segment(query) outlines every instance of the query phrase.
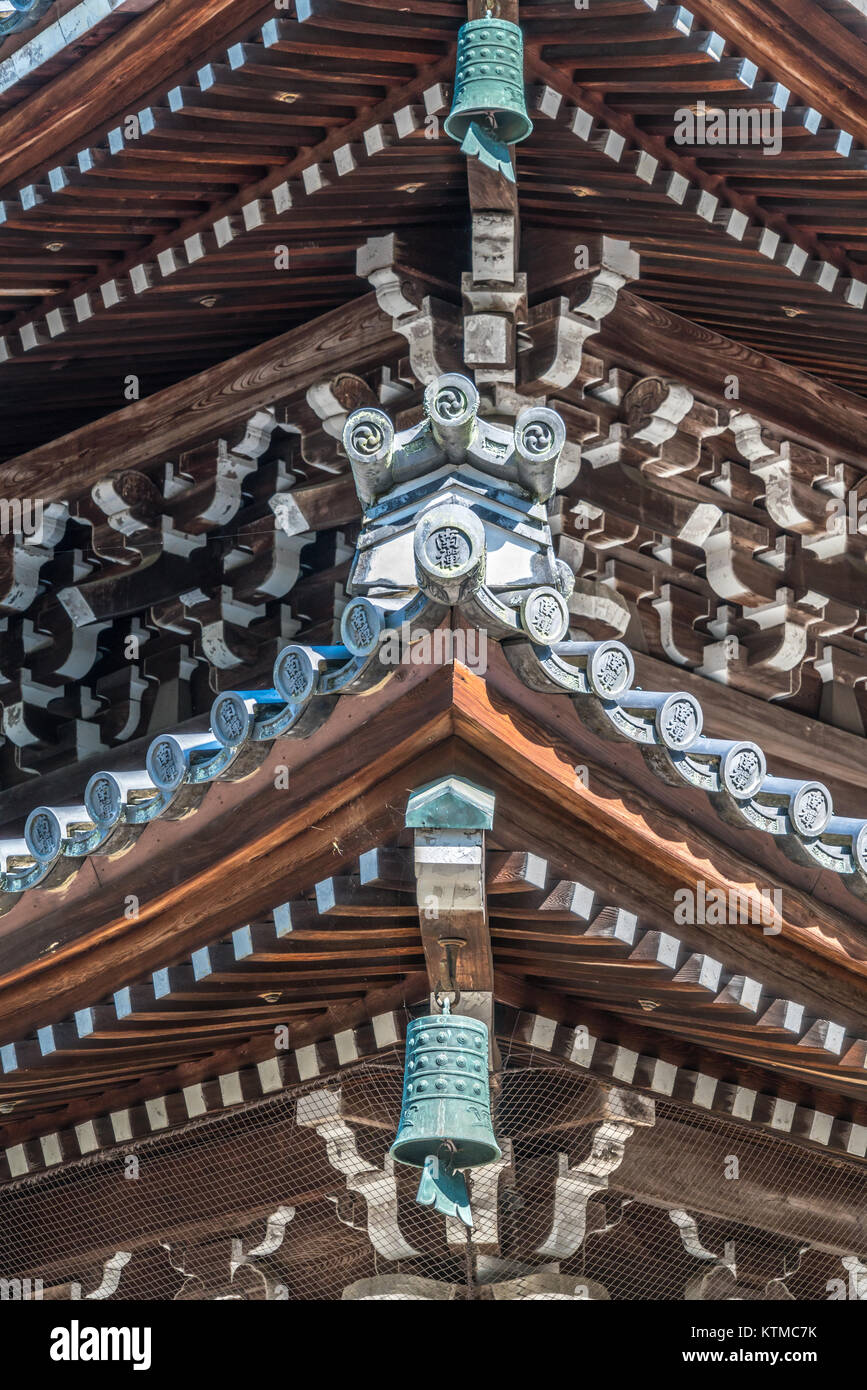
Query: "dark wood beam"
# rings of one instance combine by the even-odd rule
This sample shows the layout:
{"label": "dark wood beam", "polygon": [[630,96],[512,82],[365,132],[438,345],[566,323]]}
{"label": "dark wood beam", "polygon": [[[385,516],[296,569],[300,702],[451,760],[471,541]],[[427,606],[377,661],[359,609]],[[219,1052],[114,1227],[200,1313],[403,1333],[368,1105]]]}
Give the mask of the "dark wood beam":
{"label": "dark wood beam", "polygon": [[[439,668],[432,676],[393,681],[365,698],[364,738],[357,737],[358,698],[345,698],[322,729],[304,740],[278,742],[255,777],[216,785],[199,810],[186,820],[156,824],[127,855],[101,861],[90,858],[57,904],[39,892],[27,893],[0,925],[0,1014],[4,1037],[27,1037],[37,1021],[56,1021],[167,964],[304,891],[402,829],[408,793],[442,771],[437,744],[451,732],[451,668]],[[129,892],[141,895],[137,918],[129,921],[124,910]],[[278,791],[274,783],[280,766],[289,768],[289,787]]]}
{"label": "dark wood beam", "polygon": [[697,0],[691,7],[697,18],[728,40],[736,51],[749,57],[770,75],[784,83],[796,96],[811,103],[863,143],[867,143],[867,124],[863,96],[867,78],[867,49],[854,34],[813,0]]}
{"label": "dark wood beam", "polygon": [[[42,1115],[3,1125],[3,1147],[36,1137],[48,1130],[65,1129],[85,1121],[177,1091],[228,1072],[242,1070],[274,1056],[275,1040],[272,1032],[262,1037],[254,1038],[244,1045],[215,1050],[206,1057],[168,1068],[157,1075],[146,1076],[134,1084],[108,1089],[98,1096],[74,1100],[51,1112],[49,1122]],[[316,1019],[294,1024],[290,1017],[286,1021],[287,1050],[296,1050],[358,1027],[379,1015],[419,1003],[427,997],[428,982],[425,973],[413,972],[387,987],[367,991],[363,999],[335,1005],[323,1011]]]}
{"label": "dark wood beam", "polygon": [[610,1188],[667,1210],[685,1210],[771,1232],[841,1257],[863,1247],[867,1236],[867,1218],[853,1203],[827,1195],[832,1184],[839,1186],[831,1161],[779,1141],[774,1145],[773,1160],[758,1147],[754,1134],[743,1133],[742,1178],[738,1182],[726,1179],[726,1165],[734,1138],[731,1127],[709,1131],[680,1120],[659,1114],[652,1130],[636,1127],[625,1146],[623,1161],[611,1178]]}
{"label": "dark wood beam", "polygon": [[593,353],[610,353],[616,364],[651,374],[668,373],[730,410],[733,402],[724,395],[728,377],[736,374],[739,384],[738,409],[758,412],[766,424],[792,438],[864,467],[864,441],[867,430],[867,399],[820,380],[664,309],[623,289],[612,312],[602,322],[600,332],[593,339]]}
{"label": "dark wood beam", "polygon": [[228,39],[238,27],[250,23],[263,8],[262,0],[165,0],[97,47],[0,119],[0,187],[8,184],[120,112],[136,111],[146,93],[198,58],[207,47]]}
{"label": "dark wood beam", "polygon": [[143,469],[215,435],[241,418],[343,370],[364,371],[405,348],[405,340],[393,331],[390,319],[380,310],[374,294],[368,294],[263,344],[69,434],[3,464],[3,495],[58,500],[82,493],[121,463],[126,469]]}

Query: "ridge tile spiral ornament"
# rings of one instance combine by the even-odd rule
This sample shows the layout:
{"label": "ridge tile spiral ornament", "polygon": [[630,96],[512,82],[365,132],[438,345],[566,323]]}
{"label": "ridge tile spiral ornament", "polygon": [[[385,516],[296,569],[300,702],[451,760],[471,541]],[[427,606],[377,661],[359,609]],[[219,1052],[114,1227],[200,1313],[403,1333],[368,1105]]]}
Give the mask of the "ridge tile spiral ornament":
{"label": "ridge tile spiral ornament", "polygon": [[466,157],[475,157],[514,183],[514,176],[508,147],[527,138],[533,127],[526,109],[523,74],[523,35],[518,25],[489,16],[463,24],[458,36],[457,60],[452,108],[444,124],[446,135],[460,143]]}
{"label": "ridge tile spiral ornament", "polygon": [[414,1019],[408,1026],[402,1107],[398,1134],[389,1152],[395,1161],[423,1169],[416,1201],[446,1216],[456,1216],[470,1228],[473,1224],[466,1181],[461,1170],[484,1166],[503,1157],[492,1128],[488,1071],[488,1029],[482,1020],[451,1014],[447,998],[441,1015],[429,1015]]}
{"label": "ridge tile spiral ornament", "polygon": [[558,464],[567,439],[562,417],[544,406],[525,409],[510,428],[480,418],[478,392],[470,379],[449,373],[428,384],[424,396],[425,417],[420,424],[396,434],[388,415],[376,408],[363,407],[349,415],[342,438],[365,515],[347,588],[352,598],[344,614],[344,642],[359,623],[359,606],[366,599],[361,629],[401,630],[407,622],[425,631],[439,626],[450,607],[459,607],[471,623],[497,638],[523,637],[543,646],[562,639],[568,631],[568,598],[575,584],[571,570],[555,557],[546,503],[555,491]]}

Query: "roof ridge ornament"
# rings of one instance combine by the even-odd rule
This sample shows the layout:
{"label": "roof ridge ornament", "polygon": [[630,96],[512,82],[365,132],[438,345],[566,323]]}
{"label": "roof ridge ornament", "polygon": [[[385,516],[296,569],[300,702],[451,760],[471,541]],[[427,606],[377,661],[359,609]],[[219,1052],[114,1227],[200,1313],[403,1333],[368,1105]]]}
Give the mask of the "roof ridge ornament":
{"label": "roof ridge ornament", "polygon": [[521,637],[545,645],[568,634],[568,598],[575,584],[571,568],[556,558],[546,503],[556,490],[558,464],[566,443],[566,427],[558,412],[541,405],[523,409],[513,425],[501,425],[480,416],[481,397],[473,383],[460,373],[448,373],[427,384],[424,395],[424,418],[419,424],[397,433],[385,411],[364,407],[348,416],[342,437],[365,514],[347,589],[352,598],[343,615],[343,629],[379,627],[401,630],[409,620],[428,631],[439,625],[448,608],[458,606],[472,623],[497,639]]}

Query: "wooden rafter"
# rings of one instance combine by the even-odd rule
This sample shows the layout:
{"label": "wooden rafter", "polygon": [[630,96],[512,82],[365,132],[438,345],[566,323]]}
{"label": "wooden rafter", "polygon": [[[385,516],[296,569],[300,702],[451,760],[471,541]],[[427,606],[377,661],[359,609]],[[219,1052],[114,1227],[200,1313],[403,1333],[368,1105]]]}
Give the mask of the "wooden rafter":
{"label": "wooden rafter", "polygon": [[[3,962],[8,972],[1,997],[7,1027],[20,1038],[36,1023],[61,1017],[128,983],[130,960],[154,970],[164,963],[167,943],[179,952],[195,949],[301,886],[375,843],[400,823],[408,792],[450,768],[501,794],[498,817],[511,842],[550,857],[564,876],[577,875],[663,931],[671,924],[675,890],[704,882],[710,891],[781,885],[775,866],[747,867],[745,858],[676,810],[684,800],[649,791],[607,767],[607,754],[596,752],[590,790],[576,780],[575,765],[588,759],[588,744],[556,700],[532,696],[493,660],[485,682],[458,666],[385,687],[366,701],[365,741],[344,741],[354,717],[352,701],[344,702],[319,733],[297,745],[299,759],[278,744],[254,779],[221,786],[191,819],[151,831],[127,856],[81,871],[58,908],[45,913],[36,889],[3,920]],[[708,926],[688,941],[708,940],[745,973],[764,980],[785,996],[803,999],[817,1017],[839,1017],[857,1033],[865,1024],[859,978],[867,971],[863,935],[855,923],[789,884],[783,889],[780,933],[770,938],[754,929]],[[124,919],[125,894],[140,874],[150,888],[135,920]],[[293,773],[289,792],[275,794],[272,779],[286,758]],[[537,790],[531,817],[519,789],[526,780]],[[103,925],[94,930],[95,892]],[[246,871],[256,864],[255,887]]]}
{"label": "wooden rafter", "polygon": [[[111,38],[28,100],[0,119],[0,186],[4,186],[60,148],[71,145],[93,128],[95,111],[126,109],[155,85],[177,71],[181,59],[203,42],[216,43],[226,40],[239,25],[247,24],[261,8],[261,0],[162,0],[137,21]],[[149,56],[146,63],[141,62],[144,51]]]}
{"label": "wooden rafter", "polygon": [[792,89],[824,109],[863,143],[867,140],[867,129],[861,96],[867,75],[867,46],[853,40],[853,34],[811,0],[703,0],[697,0],[694,9],[699,16],[737,44],[747,44],[758,61]]}
{"label": "wooden rafter", "polygon": [[124,467],[135,468],[194,445],[205,435],[211,435],[243,416],[340,370],[371,366],[403,345],[371,294],[345,306],[163,391],[159,396],[135,402],[68,437],[56,440],[4,466],[4,483],[9,495],[41,495],[47,500],[90,488],[102,477],[112,458],[123,457]]}

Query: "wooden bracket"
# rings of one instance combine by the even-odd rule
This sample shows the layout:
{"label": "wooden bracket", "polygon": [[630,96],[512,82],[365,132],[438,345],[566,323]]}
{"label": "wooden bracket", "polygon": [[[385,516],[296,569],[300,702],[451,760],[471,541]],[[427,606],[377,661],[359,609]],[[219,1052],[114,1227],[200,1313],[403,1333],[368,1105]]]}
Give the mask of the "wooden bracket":
{"label": "wooden bracket", "polygon": [[414,792],[408,801],[406,824],[415,831],[414,859],[420,924],[431,991],[457,990],[490,993],[493,989],[493,961],[487,920],[484,869],[485,831],[492,827],[494,796],[457,777],[447,777]]}

